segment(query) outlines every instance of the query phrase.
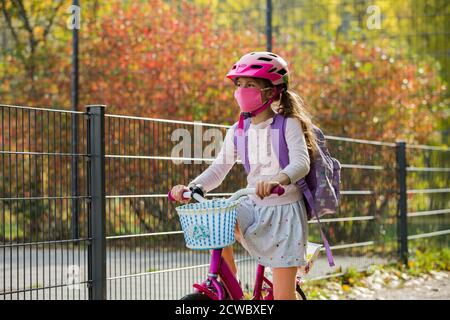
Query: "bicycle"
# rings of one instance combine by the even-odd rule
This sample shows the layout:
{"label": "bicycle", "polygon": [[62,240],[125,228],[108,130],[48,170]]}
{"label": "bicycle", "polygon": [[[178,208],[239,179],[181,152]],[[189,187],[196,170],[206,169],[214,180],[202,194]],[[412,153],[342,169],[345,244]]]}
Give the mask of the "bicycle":
{"label": "bicycle", "polygon": [[[185,296],[180,300],[241,300],[245,297],[241,286],[222,257],[222,249],[234,243],[234,231],[236,220],[236,207],[240,201],[250,194],[255,194],[256,188],[247,188],[238,190],[230,198],[206,200],[203,191],[200,187],[194,187],[183,193],[183,199],[189,199],[193,198],[199,202],[180,206],[176,208],[179,216],[187,247],[192,249],[211,250],[211,257],[207,279],[201,283],[193,284],[194,292]],[[251,300],[274,300],[273,284],[265,275],[265,266],[257,264],[256,277]],[[309,271],[322,246],[308,242],[308,251],[313,251],[308,256],[308,264],[297,274],[296,283],[297,300],[307,300],[306,296],[302,290],[303,278]],[[284,187],[278,186],[272,190],[272,194],[283,195]],[[170,201],[176,201],[169,191],[168,197]]]}

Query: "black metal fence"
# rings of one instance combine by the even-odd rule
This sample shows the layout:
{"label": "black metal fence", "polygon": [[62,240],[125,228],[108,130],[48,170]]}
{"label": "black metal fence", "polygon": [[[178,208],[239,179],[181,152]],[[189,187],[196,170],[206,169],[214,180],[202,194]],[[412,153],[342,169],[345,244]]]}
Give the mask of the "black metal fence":
{"label": "black metal fence", "polygon": [[[173,205],[165,199],[171,185],[188,182],[207,167],[209,159],[202,150],[221,139],[228,126],[222,125],[106,114],[102,106],[90,106],[83,112],[1,105],[0,232],[1,245],[0,296],[4,299],[177,299],[192,290],[192,284],[203,279],[208,267],[209,253],[185,249],[182,232]],[[342,163],[342,202],[338,216],[323,219],[336,261],[336,268],[329,268],[323,256],[317,263],[309,278],[328,277],[350,267],[362,269],[374,264],[406,259],[409,252],[420,246],[440,248],[448,247],[450,230],[449,181],[450,168],[447,148],[353,139],[326,135],[330,150]],[[239,273],[245,287],[251,288],[256,264],[237,243],[235,249]],[[223,183],[211,196],[225,196],[245,185],[244,172],[240,165],[236,165]],[[177,129],[189,133],[195,142],[190,154],[173,154],[174,146],[179,143]],[[71,153],[71,119],[77,119],[79,131],[77,153]],[[78,165],[78,196],[72,196],[71,163]],[[315,223],[310,222],[309,241],[321,242]],[[74,219],[72,212],[78,206],[78,216]]]}
{"label": "black metal fence", "polygon": [[[90,283],[87,270],[87,248],[90,238],[86,217],[88,217],[87,162],[89,155],[85,135],[87,131],[86,113],[1,105],[1,185],[0,189],[1,235],[1,291],[4,299],[88,299],[87,285]],[[78,178],[80,195],[73,198],[71,187],[71,158],[75,160],[80,169]],[[71,154],[72,119],[76,120],[80,129],[79,150],[77,154]],[[73,237],[72,204],[79,206],[81,214],[78,223],[79,234]],[[66,283],[74,283],[77,290],[69,290]]]}

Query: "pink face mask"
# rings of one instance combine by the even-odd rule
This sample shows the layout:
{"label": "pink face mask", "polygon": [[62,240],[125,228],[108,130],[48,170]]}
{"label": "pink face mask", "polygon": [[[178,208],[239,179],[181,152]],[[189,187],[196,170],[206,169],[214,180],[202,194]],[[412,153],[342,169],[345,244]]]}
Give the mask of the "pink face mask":
{"label": "pink face mask", "polygon": [[240,87],[235,90],[234,96],[238,103],[242,112],[250,112],[254,111],[263,105],[263,102],[261,98],[261,91],[271,89],[270,87],[262,89],[256,88],[246,88]]}
{"label": "pink face mask", "polygon": [[[271,98],[263,104],[261,97],[261,91],[271,89],[270,87],[261,89],[255,88],[244,88],[240,87],[235,90],[234,95],[242,111],[239,119],[238,128],[238,135],[242,135],[242,130],[244,126],[244,117],[253,116],[265,110],[273,101],[275,96]],[[278,90],[277,90],[275,95],[278,94]]]}

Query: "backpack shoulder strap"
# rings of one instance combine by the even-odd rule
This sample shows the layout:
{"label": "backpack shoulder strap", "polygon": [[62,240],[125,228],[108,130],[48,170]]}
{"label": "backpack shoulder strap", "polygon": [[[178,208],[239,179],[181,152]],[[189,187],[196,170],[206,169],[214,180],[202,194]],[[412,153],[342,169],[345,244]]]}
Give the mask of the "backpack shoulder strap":
{"label": "backpack shoulder strap", "polygon": [[289,163],[289,155],[288,148],[285,136],[287,118],[279,114],[274,115],[274,120],[271,126],[272,131],[271,134],[271,138],[272,146],[277,157],[279,161],[281,168],[284,169]]}
{"label": "backpack shoulder strap", "polygon": [[248,174],[250,170],[250,166],[248,156],[248,131],[250,124],[250,118],[248,118],[244,120],[244,134],[242,135],[238,135],[237,132],[237,123],[233,126],[234,128],[234,144],[236,148],[237,152],[237,153],[242,161],[244,168]]}
{"label": "backpack shoulder strap", "polygon": [[301,184],[299,184],[303,193],[305,201],[305,205],[308,205],[310,208],[310,210],[316,219],[318,224],[322,240],[323,240],[327,258],[330,267],[335,266],[334,258],[333,257],[329,243],[324,232],[321,224],[320,219],[315,209],[313,197],[309,188],[302,178],[301,180]]}

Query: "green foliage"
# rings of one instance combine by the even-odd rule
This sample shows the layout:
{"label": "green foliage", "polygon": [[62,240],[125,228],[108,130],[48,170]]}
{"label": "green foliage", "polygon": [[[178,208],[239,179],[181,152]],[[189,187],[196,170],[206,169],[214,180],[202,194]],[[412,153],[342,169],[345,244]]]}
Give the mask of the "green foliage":
{"label": "green foliage", "polygon": [[342,285],[348,285],[350,286],[359,285],[361,280],[363,276],[363,273],[357,271],[359,270],[355,269],[357,268],[351,267],[346,270],[346,271],[342,276],[340,279]]}
{"label": "green foliage", "polygon": [[428,273],[431,271],[450,271],[450,248],[443,248],[442,250],[438,250],[427,248],[417,248],[414,255],[410,258],[408,262],[408,266],[405,270],[411,275],[418,275],[424,273]]}

